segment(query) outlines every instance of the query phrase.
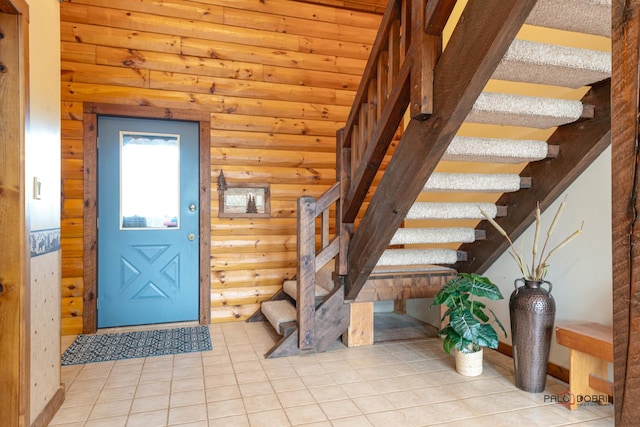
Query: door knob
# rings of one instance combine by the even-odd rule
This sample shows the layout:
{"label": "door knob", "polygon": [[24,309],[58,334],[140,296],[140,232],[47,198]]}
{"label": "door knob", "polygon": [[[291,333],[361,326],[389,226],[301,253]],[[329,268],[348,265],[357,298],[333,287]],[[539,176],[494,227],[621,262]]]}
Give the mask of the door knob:
{"label": "door knob", "polygon": [[188,235],[188,240],[191,241],[195,240],[195,234],[191,233],[189,234]]}
{"label": "door knob", "polygon": [[190,204],[188,209],[189,209],[190,212],[195,212],[196,210],[196,205],[194,204]]}

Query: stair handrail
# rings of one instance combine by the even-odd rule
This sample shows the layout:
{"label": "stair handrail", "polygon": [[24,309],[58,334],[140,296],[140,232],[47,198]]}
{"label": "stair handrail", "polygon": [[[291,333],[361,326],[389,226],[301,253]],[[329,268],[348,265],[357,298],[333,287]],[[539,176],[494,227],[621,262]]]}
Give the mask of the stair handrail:
{"label": "stair handrail", "polygon": [[[298,328],[298,345],[301,350],[311,349],[315,348],[315,273],[319,270],[338,254],[340,239],[339,234],[334,232],[334,237],[330,239],[330,209],[333,204],[338,202],[340,198],[340,183],[337,182],[321,196],[317,200],[311,196],[301,196],[297,200],[297,293],[296,304]],[[316,254],[316,220],[318,216],[322,216],[320,228],[321,250]]]}
{"label": "stair handrail", "polygon": [[348,118],[345,126],[338,136],[338,154],[344,153],[342,167],[349,170],[345,181],[342,222],[349,224],[354,222],[408,107],[410,106],[411,117],[423,120],[432,112],[433,103],[432,86],[435,63],[442,48],[442,32],[456,4],[456,0],[391,0],[384,14]]}

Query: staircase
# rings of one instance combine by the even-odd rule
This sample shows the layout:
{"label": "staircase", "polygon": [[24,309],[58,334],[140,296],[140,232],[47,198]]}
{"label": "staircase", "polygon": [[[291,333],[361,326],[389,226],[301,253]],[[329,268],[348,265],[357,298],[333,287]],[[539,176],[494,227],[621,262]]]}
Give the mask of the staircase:
{"label": "staircase", "polygon": [[[469,0],[443,51],[443,31],[456,4],[454,0],[396,0],[388,5],[346,127],[337,134],[338,183],[318,200],[303,196],[298,203],[298,280],[285,282],[280,295],[262,304],[262,312],[284,338],[266,355],[272,357],[323,351],[349,327],[349,304],[353,302],[430,297],[458,271],[482,273],[505,249],[507,242],[491,228],[483,227],[481,209],[494,218],[515,238],[532,222],[532,207],[538,199],[544,209],[608,146],[610,126],[609,83],[611,60],[610,53],[514,39],[523,24],[609,37],[610,30],[611,0]],[[592,87],[582,100],[576,100],[493,91],[486,88],[489,79],[560,88]],[[554,130],[547,140],[504,139],[482,135],[456,135],[464,123],[470,123]]]}

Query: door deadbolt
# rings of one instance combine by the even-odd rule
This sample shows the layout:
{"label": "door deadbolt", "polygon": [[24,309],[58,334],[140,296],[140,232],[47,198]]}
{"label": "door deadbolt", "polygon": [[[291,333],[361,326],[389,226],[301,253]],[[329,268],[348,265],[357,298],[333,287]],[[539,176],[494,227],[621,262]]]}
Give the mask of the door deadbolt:
{"label": "door deadbolt", "polygon": [[191,241],[195,240],[195,234],[191,233],[189,234],[188,235],[188,240]]}
{"label": "door deadbolt", "polygon": [[189,209],[190,212],[195,212],[196,210],[196,205],[194,204],[190,204],[188,209]]}

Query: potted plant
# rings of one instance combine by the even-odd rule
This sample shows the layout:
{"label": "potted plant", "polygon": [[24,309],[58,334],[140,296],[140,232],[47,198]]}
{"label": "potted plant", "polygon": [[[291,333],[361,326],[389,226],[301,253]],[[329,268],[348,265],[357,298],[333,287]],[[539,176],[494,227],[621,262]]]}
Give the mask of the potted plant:
{"label": "potted plant", "polygon": [[[546,233],[541,252],[538,248],[541,232],[541,210],[538,202],[534,211],[535,229],[529,264],[523,250],[517,251],[506,231],[482,209],[479,210],[493,226],[508,242],[510,255],[514,260],[522,276],[514,281],[514,290],[510,297],[509,304],[511,333],[516,386],[522,390],[534,393],[541,392],[545,389],[548,360],[555,318],[555,301],[551,294],[552,283],[544,279],[548,271],[550,257],[570,242],[582,232],[582,226],[548,251],[551,236],[558,222],[566,202],[566,196],[558,208]],[[519,281],[522,285],[518,286]]]}
{"label": "potted plant", "polygon": [[[439,336],[444,337],[443,348],[448,355],[453,348],[455,351],[457,372],[467,376],[473,376],[482,374],[482,347],[488,347],[494,349],[498,347],[498,336],[493,325],[498,325],[506,336],[506,331],[493,311],[478,299],[483,298],[494,300],[504,299],[498,287],[486,277],[473,273],[461,273],[441,288],[435,297],[432,306],[444,304],[447,308],[441,320],[442,324],[448,317],[448,323],[439,332]],[[491,317],[485,311],[490,311]]]}

